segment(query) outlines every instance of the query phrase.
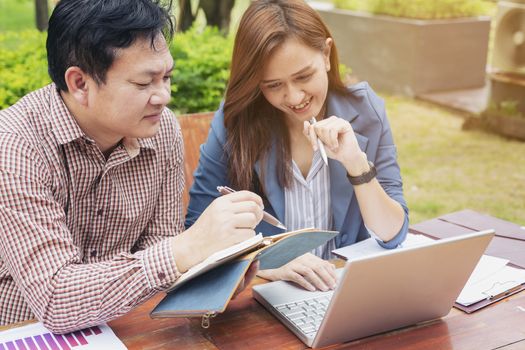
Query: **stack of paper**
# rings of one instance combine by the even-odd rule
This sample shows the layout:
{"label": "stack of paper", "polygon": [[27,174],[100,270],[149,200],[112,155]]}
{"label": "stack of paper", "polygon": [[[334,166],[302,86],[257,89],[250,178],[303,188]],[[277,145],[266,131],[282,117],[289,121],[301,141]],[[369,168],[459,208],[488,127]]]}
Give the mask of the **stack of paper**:
{"label": "stack of paper", "polygon": [[525,270],[512,267],[507,265],[509,261],[505,259],[484,255],[480,260],[471,276],[457,299],[457,303],[468,306],[483,300],[497,298],[510,292],[525,283]]}

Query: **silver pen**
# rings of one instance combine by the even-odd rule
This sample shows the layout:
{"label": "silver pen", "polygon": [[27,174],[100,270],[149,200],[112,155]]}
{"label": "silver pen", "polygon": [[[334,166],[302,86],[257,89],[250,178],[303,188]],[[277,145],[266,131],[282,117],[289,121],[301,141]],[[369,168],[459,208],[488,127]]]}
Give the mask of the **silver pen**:
{"label": "silver pen", "polygon": [[[325,148],[323,143],[317,136],[317,141],[321,156],[326,166],[327,164],[328,166],[328,161]],[[311,125],[314,125],[316,122],[316,118],[314,117],[312,117],[309,121]]]}
{"label": "silver pen", "polygon": [[[265,211],[263,211],[263,220],[272,225],[284,230],[288,229],[276,218],[270,214]],[[217,191],[223,195],[224,195],[236,192],[236,191],[226,186],[217,186]]]}

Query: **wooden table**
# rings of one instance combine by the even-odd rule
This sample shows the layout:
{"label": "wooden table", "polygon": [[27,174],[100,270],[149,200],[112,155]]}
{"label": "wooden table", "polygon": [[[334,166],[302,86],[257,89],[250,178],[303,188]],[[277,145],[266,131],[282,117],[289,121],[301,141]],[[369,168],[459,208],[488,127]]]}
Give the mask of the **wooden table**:
{"label": "wooden table", "polygon": [[[251,297],[251,288],[248,288],[230,303],[226,312],[212,319],[210,329],[202,329],[200,319],[151,319],[148,314],[163,296],[159,295],[123,317],[108,323],[128,349],[305,349],[305,345]],[[332,347],[329,349],[401,349],[405,350],[416,349],[470,349],[474,350],[491,349],[516,350],[525,348],[525,291],[471,314],[467,314],[453,308],[449,314],[441,319],[393,331]],[[463,230],[471,222],[476,212],[466,211],[455,216],[457,226]],[[504,232],[506,227],[515,230],[517,226],[510,223],[506,226],[501,220],[494,219],[494,224],[498,225],[500,232]],[[256,279],[252,283],[265,283],[260,279]],[[487,228],[492,228],[489,221]]]}

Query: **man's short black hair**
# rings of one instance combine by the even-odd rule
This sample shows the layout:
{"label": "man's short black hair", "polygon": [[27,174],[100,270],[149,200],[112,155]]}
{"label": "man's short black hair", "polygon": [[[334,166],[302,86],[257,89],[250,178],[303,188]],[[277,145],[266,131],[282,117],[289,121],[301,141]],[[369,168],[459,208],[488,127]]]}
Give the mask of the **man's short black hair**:
{"label": "man's short black hair", "polygon": [[106,73],[113,63],[117,49],[130,47],[138,38],[145,38],[150,40],[153,48],[155,38],[160,34],[164,35],[169,44],[174,32],[174,25],[171,13],[171,0],[162,5],[158,1],[152,0],[61,0],[55,8],[50,18],[49,23],[47,42],[48,71],[51,78],[60,90],[68,91],[64,76],[67,69],[72,66],[78,66],[98,83],[105,83]]}

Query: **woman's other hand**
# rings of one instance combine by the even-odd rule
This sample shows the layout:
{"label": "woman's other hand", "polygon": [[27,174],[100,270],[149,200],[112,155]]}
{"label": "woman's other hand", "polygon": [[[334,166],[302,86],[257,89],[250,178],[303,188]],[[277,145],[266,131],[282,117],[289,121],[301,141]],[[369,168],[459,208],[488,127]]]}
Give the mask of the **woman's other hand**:
{"label": "woman's other hand", "polygon": [[272,281],[281,280],[292,281],[306,289],[312,291],[318,290],[325,291],[336,288],[336,279],[335,266],[331,263],[316,256],[310,253],[300,256],[279,268],[273,269],[259,270],[258,276]]}
{"label": "woman's other hand", "polygon": [[336,116],[331,116],[320,121],[312,125],[308,122],[304,122],[303,133],[309,140],[314,150],[318,148],[317,138],[325,145],[325,149],[328,157],[337,160],[342,163],[351,175],[355,176],[363,173],[363,166],[367,167],[366,158],[359,146],[353,129],[350,123],[344,119]]}

